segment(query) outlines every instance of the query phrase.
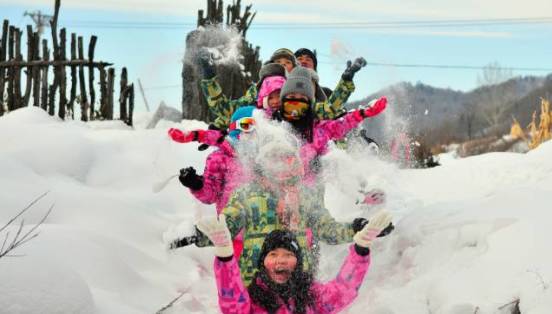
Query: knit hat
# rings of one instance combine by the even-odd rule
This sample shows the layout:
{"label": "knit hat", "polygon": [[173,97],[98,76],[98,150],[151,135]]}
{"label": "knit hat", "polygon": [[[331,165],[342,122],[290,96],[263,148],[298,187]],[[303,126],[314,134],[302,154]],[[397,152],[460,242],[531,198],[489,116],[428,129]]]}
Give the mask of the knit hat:
{"label": "knit hat", "polygon": [[270,251],[274,250],[278,248],[282,248],[287,250],[293,252],[297,260],[297,264],[296,269],[302,269],[302,251],[300,246],[294,233],[284,230],[274,230],[266,236],[262,247],[260,256],[258,262],[258,268],[260,269],[264,267],[264,260]]}
{"label": "knit hat", "polygon": [[[253,111],[257,108],[254,106],[245,106],[237,109],[231,117],[231,123],[245,117],[253,117]],[[238,136],[241,132],[241,131],[237,129],[233,129],[235,130],[232,130],[228,133],[231,139],[236,140],[238,140]]]}
{"label": "knit hat", "polygon": [[314,70],[309,68],[306,68],[309,72],[313,81],[314,81],[315,95],[316,102],[324,102],[327,100],[327,96],[322,88],[319,84],[319,77],[318,73]]}
{"label": "knit hat", "polygon": [[286,80],[284,77],[278,76],[270,76],[265,78],[262,84],[258,90],[257,103],[257,108],[269,109],[266,98],[274,91],[281,90]]}
{"label": "knit hat", "polygon": [[270,59],[271,62],[275,62],[276,59],[283,58],[289,59],[292,63],[294,67],[297,66],[297,61],[292,51],[286,48],[280,48],[274,52]]}
{"label": "knit hat", "polygon": [[315,101],[315,90],[313,85],[312,78],[308,69],[300,66],[293,69],[293,71],[289,74],[280,94],[280,98],[283,99],[287,95],[291,93],[298,93],[306,96],[311,104]]}
{"label": "knit hat", "polygon": [[286,76],[286,72],[285,68],[281,65],[277,63],[274,63],[270,62],[272,63],[267,63],[261,67],[260,71],[259,72],[259,80],[257,84],[257,89],[259,90],[260,89],[265,78],[275,76],[277,76],[285,78]]}
{"label": "knit hat", "polygon": [[317,68],[317,59],[316,54],[312,51],[306,48],[299,48],[294,54],[295,57],[298,58],[301,56],[306,55],[310,57],[313,61],[314,65],[314,69],[316,72]]}

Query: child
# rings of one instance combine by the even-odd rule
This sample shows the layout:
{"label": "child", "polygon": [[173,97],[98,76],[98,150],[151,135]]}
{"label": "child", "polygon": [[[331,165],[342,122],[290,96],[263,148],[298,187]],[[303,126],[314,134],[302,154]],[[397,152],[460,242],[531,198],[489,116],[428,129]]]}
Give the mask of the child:
{"label": "child", "polygon": [[302,246],[293,233],[281,230],[275,230],[267,234],[255,265],[255,277],[247,289],[240,277],[240,270],[232,252],[230,233],[224,215],[203,220],[198,223],[198,228],[210,238],[215,246],[215,259],[214,266],[219,298],[219,305],[222,313],[277,313],[281,314],[292,313],[312,314],[317,313],[337,313],[353,302],[357,295],[370,264],[370,247],[374,239],[391,221],[391,215],[384,210],[373,216],[368,224],[354,236],[354,241],[336,279],[324,284],[313,281],[313,275],[303,270],[303,259]]}

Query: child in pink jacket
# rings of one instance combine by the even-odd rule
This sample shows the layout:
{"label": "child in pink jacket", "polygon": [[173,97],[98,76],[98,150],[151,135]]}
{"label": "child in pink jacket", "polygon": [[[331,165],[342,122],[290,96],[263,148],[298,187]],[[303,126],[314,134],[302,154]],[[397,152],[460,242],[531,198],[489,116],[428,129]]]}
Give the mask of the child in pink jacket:
{"label": "child in pink jacket", "polygon": [[247,289],[243,284],[237,263],[232,251],[231,239],[224,215],[201,220],[197,226],[215,244],[215,256],[214,268],[217,284],[220,310],[225,314],[260,314],[267,313],[286,314],[290,313],[313,314],[338,313],[354,301],[370,264],[370,246],[379,233],[391,222],[391,215],[384,210],[376,214],[364,228],[355,234],[353,244],[336,278],[326,283],[314,282],[312,274],[302,271],[302,250],[292,232],[284,230],[275,230],[267,235],[263,244],[254,279]]}

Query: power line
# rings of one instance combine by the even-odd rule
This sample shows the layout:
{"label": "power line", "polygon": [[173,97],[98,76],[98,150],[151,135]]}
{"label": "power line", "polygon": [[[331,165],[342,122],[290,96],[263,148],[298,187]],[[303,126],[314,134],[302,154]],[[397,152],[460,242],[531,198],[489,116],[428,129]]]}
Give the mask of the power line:
{"label": "power line", "polygon": [[[413,68],[424,68],[447,69],[460,69],[479,70],[483,70],[487,68],[486,66],[481,66],[459,65],[441,65],[419,64],[405,64],[387,63],[367,62],[367,65],[372,66],[398,67]],[[552,68],[540,68],[518,67],[501,67],[501,69],[516,71],[535,71],[552,72]],[[318,62],[324,64],[343,64],[340,62]]]}
{"label": "power line", "polygon": [[[429,20],[405,21],[339,22],[297,23],[258,23],[252,24],[251,28],[259,30],[286,29],[374,29],[397,28],[439,27],[463,27],[486,26],[531,25],[548,24],[552,24],[552,17],[539,17],[537,18],[519,18],[497,19],[472,19],[450,20]],[[67,20],[65,25],[74,27],[87,28],[144,29],[178,29],[196,27],[197,23],[185,22],[145,22],[123,21],[81,20]]]}

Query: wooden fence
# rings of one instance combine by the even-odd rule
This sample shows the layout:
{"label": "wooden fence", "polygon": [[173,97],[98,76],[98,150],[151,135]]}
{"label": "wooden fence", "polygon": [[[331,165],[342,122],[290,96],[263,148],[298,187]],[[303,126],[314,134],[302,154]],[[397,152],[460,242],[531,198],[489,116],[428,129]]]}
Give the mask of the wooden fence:
{"label": "wooden fence", "polygon": [[[85,58],[83,37],[71,32],[70,39],[70,57],[67,56],[67,32],[65,28],[60,28],[58,37],[57,24],[60,6],[60,0],[55,0],[55,14],[51,22],[52,48],[51,52],[46,39],[41,39],[38,31],[34,31],[32,25],[27,25],[26,29],[27,39],[27,50],[26,61],[21,53],[22,49],[22,30],[9,24],[8,20],[3,21],[0,43],[0,115],[30,105],[32,97],[32,105],[44,109],[51,115],[57,114],[61,119],[74,118],[76,103],[80,108],[80,117],[81,121],[100,120],[114,120],[114,110],[115,70],[112,63],[94,60],[95,48],[97,40],[97,36],[91,36],[88,46],[88,59]],[[134,84],[128,84],[127,70],[123,67],[120,79],[119,118],[127,124],[132,126],[132,120],[134,105]],[[99,99],[97,99],[95,87],[95,72],[99,72]],[[68,75],[70,75],[71,86],[67,94],[67,85]],[[49,79],[49,72],[53,72],[53,78]],[[25,82],[23,91],[21,81]],[[98,100],[99,108],[95,107]]]}

